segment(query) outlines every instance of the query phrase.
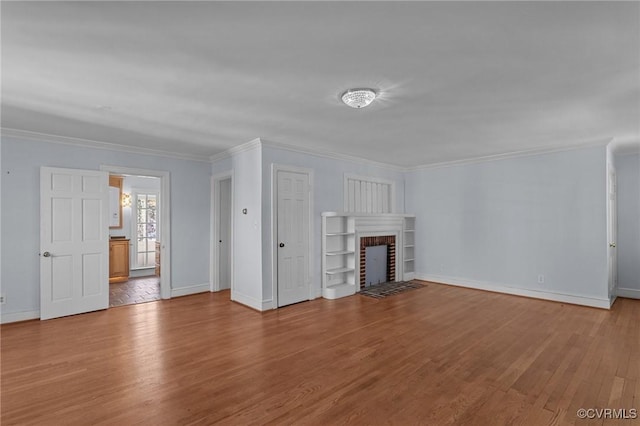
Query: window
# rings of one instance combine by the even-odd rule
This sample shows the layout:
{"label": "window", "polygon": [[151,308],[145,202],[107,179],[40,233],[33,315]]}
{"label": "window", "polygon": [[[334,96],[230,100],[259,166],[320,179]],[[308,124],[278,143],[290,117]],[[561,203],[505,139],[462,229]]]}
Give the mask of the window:
{"label": "window", "polygon": [[157,237],[158,230],[157,211],[157,205],[158,197],[157,193],[152,193],[134,192],[134,215],[135,221],[134,228],[134,233],[136,237],[136,241],[134,245],[134,268],[140,268],[155,267],[155,244]]}
{"label": "window", "polygon": [[345,212],[369,213],[380,214],[393,212],[395,203],[395,183],[389,180],[345,174],[344,179],[344,208]]}

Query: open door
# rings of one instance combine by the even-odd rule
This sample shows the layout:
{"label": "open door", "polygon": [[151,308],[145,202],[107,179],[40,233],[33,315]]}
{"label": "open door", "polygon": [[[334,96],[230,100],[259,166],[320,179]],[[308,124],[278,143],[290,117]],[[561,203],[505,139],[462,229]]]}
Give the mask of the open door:
{"label": "open door", "polygon": [[42,320],[108,308],[109,303],[108,272],[108,204],[109,200],[108,183],[108,176],[107,172],[42,167],[40,186],[41,198],[40,251],[41,299],[40,316]]}

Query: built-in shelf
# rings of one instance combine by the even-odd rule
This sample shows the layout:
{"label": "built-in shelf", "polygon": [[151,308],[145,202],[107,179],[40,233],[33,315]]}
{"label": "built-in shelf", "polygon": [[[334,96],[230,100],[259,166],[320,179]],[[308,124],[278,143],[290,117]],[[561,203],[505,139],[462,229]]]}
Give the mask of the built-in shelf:
{"label": "built-in shelf", "polygon": [[326,270],[326,274],[331,275],[354,271],[354,268],[344,267],[338,267],[340,268],[335,268]]}
{"label": "built-in shelf", "polygon": [[328,252],[325,254],[328,256],[336,256],[348,254],[354,254],[355,252],[351,250],[342,250],[338,251],[334,251]]}
{"label": "built-in shelf", "polygon": [[405,280],[409,280],[415,278],[415,266],[414,262],[415,256],[415,217],[406,217],[404,221],[404,231],[403,254],[404,261],[403,264],[403,275]]}
{"label": "built-in shelf", "polygon": [[322,295],[326,298],[333,299],[350,295],[355,293],[355,245],[356,239],[354,221],[352,217],[330,213],[322,213]]}
{"label": "built-in shelf", "polygon": [[396,280],[410,280],[415,278],[415,216],[402,214],[385,214],[381,215],[354,213],[323,212],[322,217],[322,297],[330,299],[334,299],[355,294],[359,285],[359,267],[356,263],[359,259],[359,237],[372,232],[388,232],[396,237]]}

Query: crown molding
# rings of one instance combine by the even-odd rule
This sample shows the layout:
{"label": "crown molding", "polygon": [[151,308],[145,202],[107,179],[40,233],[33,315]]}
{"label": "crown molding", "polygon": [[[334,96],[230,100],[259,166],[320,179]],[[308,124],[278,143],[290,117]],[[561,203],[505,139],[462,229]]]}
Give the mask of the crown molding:
{"label": "crown molding", "polygon": [[277,149],[286,150],[292,152],[316,156],[318,157],[359,163],[387,169],[398,172],[403,172],[407,170],[407,168],[392,164],[379,162],[362,158],[355,156],[310,148],[306,148],[268,141],[263,140],[262,143],[265,146]]}
{"label": "crown molding", "polygon": [[621,139],[615,138],[609,146],[613,155],[618,156],[633,155],[640,154],[640,139]]}
{"label": "crown molding", "polygon": [[26,140],[46,142],[99,149],[137,154],[158,156],[168,158],[205,162],[209,162],[207,157],[153,149],[147,148],[137,147],[107,142],[97,141],[79,138],[68,137],[30,131],[0,127],[0,135],[3,137],[9,137]]}
{"label": "crown molding", "polygon": [[628,144],[623,147],[617,147],[617,141],[613,138],[604,139],[561,147],[547,148],[538,148],[467,159],[435,163],[406,167],[365,159],[351,155],[273,142],[257,138],[214,155],[208,157],[125,145],[79,138],[74,138],[10,128],[0,127],[0,136],[35,141],[39,141],[131,153],[177,159],[213,163],[229,158],[240,153],[262,146],[329,159],[361,163],[398,172],[408,172],[473,164],[569,151],[598,146],[616,146],[615,155],[631,155],[640,153],[640,145]]}
{"label": "crown molding", "polygon": [[209,157],[209,162],[213,163],[229,158],[237,154],[254,149],[262,145],[263,143],[260,138],[255,138],[255,139],[237,146],[232,147],[220,153],[213,155]]}
{"label": "crown molding", "polygon": [[453,167],[457,166],[475,164],[493,161],[498,161],[531,156],[535,156],[570,151],[593,147],[606,147],[613,139],[606,139],[604,140],[592,141],[584,143],[570,145],[562,147],[546,148],[538,148],[488,156],[484,156],[461,160],[452,161],[429,164],[405,168],[406,172],[440,168]]}
{"label": "crown molding", "polygon": [[264,146],[270,148],[279,149],[302,154],[310,155],[323,158],[361,163],[400,172],[407,170],[400,166],[369,160],[354,156],[326,151],[295,146],[264,140],[260,138],[256,139],[238,146],[230,148],[225,151],[210,157],[210,161],[213,163],[223,160],[239,153],[253,149],[259,146]]}

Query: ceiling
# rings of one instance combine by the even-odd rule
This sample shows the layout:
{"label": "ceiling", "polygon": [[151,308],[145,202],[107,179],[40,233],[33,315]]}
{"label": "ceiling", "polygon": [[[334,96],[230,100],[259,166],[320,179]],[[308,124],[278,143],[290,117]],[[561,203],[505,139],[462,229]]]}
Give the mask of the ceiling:
{"label": "ceiling", "polygon": [[[2,91],[2,128],[208,157],[257,138],[301,148],[340,153],[404,167],[454,161],[523,151],[559,148],[608,140],[640,142],[640,2],[9,2],[1,2]],[[372,87],[380,96],[369,108],[357,110],[341,104],[339,94],[352,87]]]}

